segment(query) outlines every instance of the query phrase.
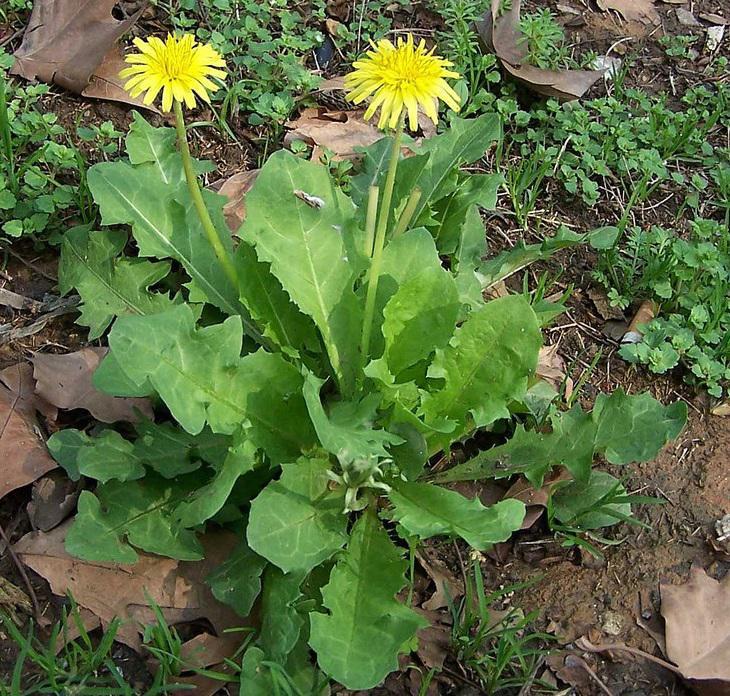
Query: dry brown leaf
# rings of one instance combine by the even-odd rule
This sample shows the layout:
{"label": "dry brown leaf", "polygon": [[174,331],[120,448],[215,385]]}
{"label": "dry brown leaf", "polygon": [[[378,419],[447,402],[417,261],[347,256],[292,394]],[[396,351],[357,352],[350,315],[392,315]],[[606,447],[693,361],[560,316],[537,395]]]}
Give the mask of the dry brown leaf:
{"label": "dry brown leaf", "polygon": [[521,529],[529,529],[539,518],[547,507],[550,496],[554,487],[562,482],[571,480],[571,475],[567,470],[561,467],[546,478],[542,487],[537,489],[523,476],[519,477],[515,483],[506,491],[504,498],[512,498],[523,502],[526,507],[526,514]]}
{"label": "dry brown leaf", "polygon": [[81,93],[83,97],[96,98],[111,101],[115,101],[140,107],[158,113],[162,113],[152,104],[144,104],[142,97],[134,98],[124,89],[123,80],[119,77],[119,73],[124,67],[128,67],[124,61],[123,54],[119,46],[115,44],[104,57],[101,63],[91,76],[89,82]]}
{"label": "dry brown leaf", "polygon": [[727,399],[714,406],[711,410],[712,415],[721,416],[725,417],[730,416],[730,400]]}
{"label": "dry brown leaf", "polygon": [[55,527],[74,512],[80,492],[78,483],[71,481],[63,471],[53,471],[33,484],[31,501],[27,504],[27,510],[32,528],[47,531]]}
{"label": "dry brown leaf", "polygon": [[59,410],[36,393],[36,382],[33,376],[33,367],[27,363],[17,363],[0,371],[0,381],[13,392],[19,396],[19,406],[25,410],[38,410],[48,421],[56,421]]}
{"label": "dry brown leaf", "polygon": [[252,187],[260,170],[256,169],[235,173],[223,182],[218,189],[219,194],[227,198],[227,202],[223,208],[224,217],[228,226],[232,233],[237,233],[243,223],[246,214],[245,197]]}
{"label": "dry brown leaf", "polygon": [[[364,110],[342,111],[331,111],[321,108],[307,108],[294,120],[286,124],[289,129],[284,141],[287,146],[298,140],[303,141],[310,145],[328,149],[334,153],[336,159],[352,159],[359,156],[354,149],[367,147],[383,137],[381,132],[371,124],[363,121]],[[313,152],[313,159],[317,158]]]}
{"label": "dry brown leaf", "polygon": [[0,499],[13,490],[28,485],[56,467],[56,463],[47,451],[35,414],[36,406],[33,399],[28,395],[23,385],[19,393],[0,385],[0,462],[2,462],[2,473],[0,473]]}
{"label": "dry brown leaf", "polygon": [[36,392],[54,406],[63,409],[73,409],[82,408],[88,411],[97,419],[106,423],[121,421],[137,422],[141,414],[151,420],[153,416],[151,402],[145,398],[136,398],[116,397],[105,394],[94,387],[92,381],[93,373],[109,349],[88,347],[73,353],[62,355],[36,353],[32,360],[34,367],[34,376],[37,382]]}
{"label": "dry brown leaf", "polygon": [[617,307],[612,306],[608,297],[603,289],[596,287],[590,287],[587,292],[588,297],[592,302],[601,317],[606,321],[611,320],[620,321],[625,319],[623,312]]}
{"label": "dry brown leaf", "polygon": [[434,584],[435,589],[431,597],[422,604],[423,609],[429,611],[435,611],[447,606],[450,600],[454,601],[464,594],[463,582],[456,577],[430,547],[423,546],[420,551],[415,554],[418,562]]}
{"label": "dry brown leaf", "polygon": [[225,532],[207,534],[201,538],[206,558],[198,562],[183,562],[140,552],[138,563],[127,565],[84,561],[70,556],[64,548],[65,537],[71,523],[67,522],[49,532],[34,532],[26,535],[15,544],[14,549],[24,563],[48,581],[54,594],[62,596],[70,592],[79,606],[89,610],[106,626],[117,616],[123,620],[116,638],[136,650],[140,647],[140,633],[146,624],[156,621],[149,604],[151,599],[159,606],[168,622],[172,624],[204,618],[211,623],[220,637],[226,629],[242,626],[245,622],[229,608],[215,599],[204,581],[205,577],[226,559],[237,542],[236,535]]}
{"label": "dry brown leaf", "polygon": [[636,21],[645,24],[657,25],[661,23],[661,18],[654,4],[654,0],[597,0],[597,4],[599,8],[605,11],[613,10],[617,12],[627,21]]}
{"label": "dry brown leaf", "polygon": [[418,645],[417,654],[426,669],[435,669],[439,671],[443,668],[445,660],[451,649],[451,618],[449,614],[443,612],[427,611],[416,609],[416,611],[430,623],[427,627],[418,631]]}
{"label": "dry brown leaf", "polygon": [[564,362],[558,353],[558,349],[559,345],[557,343],[552,345],[545,345],[540,349],[536,371],[536,376],[552,385],[557,390],[565,379],[565,367]]}
{"label": "dry brown leaf", "polygon": [[691,27],[702,27],[703,25],[697,19],[692,12],[682,7],[678,7],[675,9],[675,13],[679,22],[682,26]]}
{"label": "dry brown leaf", "polygon": [[80,95],[87,86],[91,77],[118,38],[134,24],[141,12],[121,21],[113,18],[112,11],[117,4],[116,0],[36,0],[21,45],[14,55],[16,60],[11,72],[30,80],[39,79],[48,83],[53,83]]}
{"label": "dry brown leaf", "polygon": [[730,19],[725,18],[724,16],[712,13],[700,13],[699,18],[712,24],[719,25],[730,25]]}
{"label": "dry brown leaf", "polygon": [[702,696],[730,696],[730,574],[720,582],[710,577],[701,568],[693,567],[689,579],[683,586],[660,584],[662,605],[661,611],[666,623],[666,640],[667,656],[675,663],[694,690]]}
{"label": "dry brown leaf", "polygon": [[564,70],[554,71],[541,69],[527,63],[527,48],[520,29],[520,0],[513,0],[511,9],[500,14],[501,0],[492,0],[491,12],[477,25],[478,32],[487,49],[492,50],[500,60],[507,71],[516,78],[541,94],[567,100],[579,98],[605,73],[601,70]]}

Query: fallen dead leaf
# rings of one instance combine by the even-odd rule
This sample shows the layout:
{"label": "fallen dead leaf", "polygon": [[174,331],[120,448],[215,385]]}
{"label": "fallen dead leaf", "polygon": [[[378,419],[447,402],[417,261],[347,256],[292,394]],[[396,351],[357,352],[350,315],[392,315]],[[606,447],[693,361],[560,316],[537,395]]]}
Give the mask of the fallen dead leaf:
{"label": "fallen dead leaf", "polygon": [[565,367],[564,362],[558,353],[559,346],[557,343],[552,345],[545,345],[540,349],[536,371],[536,376],[552,385],[555,389],[559,388],[565,379]]}
{"label": "fallen dead leaf", "polygon": [[17,363],[0,371],[0,381],[19,397],[18,406],[24,410],[37,410],[49,421],[56,421],[59,410],[36,393],[36,382],[33,376],[33,367],[27,363]]}
{"label": "fallen dead leaf", "polygon": [[72,481],[61,471],[52,471],[51,473],[35,482],[33,486],[31,500],[27,506],[28,515],[33,529],[47,531],[55,527],[74,512],[80,492],[78,483]]}
{"label": "fallen dead leaf", "polygon": [[626,21],[635,21],[647,24],[657,25],[661,23],[661,18],[654,4],[654,0],[597,0],[597,4],[599,8],[605,11],[612,10],[618,12]]}
{"label": "fallen dead leaf", "polygon": [[712,408],[711,413],[713,415],[727,417],[725,416],[730,416],[730,400],[726,400],[721,402]]}
{"label": "fallen dead leaf", "polygon": [[539,518],[547,507],[553,489],[562,482],[570,481],[572,477],[566,469],[561,467],[546,478],[542,487],[536,490],[525,477],[520,476],[517,480],[504,494],[504,498],[512,498],[523,502],[526,507],[526,514],[521,529],[529,529]]}
{"label": "fallen dead leaf", "polygon": [[710,13],[700,13],[699,18],[712,24],[721,25],[726,25],[730,24],[730,20],[721,15]]}
{"label": "fallen dead leaf", "polygon": [[435,611],[449,605],[449,601],[455,601],[464,594],[463,582],[456,577],[430,547],[423,546],[415,555],[421,566],[433,583],[435,589],[431,597],[422,604],[422,608],[427,611]]}
{"label": "fallen dead leaf", "polygon": [[[56,467],[56,463],[47,451],[36,417],[36,403],[26,390],[27,380],[20,379],[16,386],[20,386],[20,392],[15,392],[0,384],[0,459],[3,463],[0,479],[0,499],[13,490],[28,485]],[[24,374],[25,370],[20,366],[13,366],[18,370],[19,374]]]}
{"label": "fallen dead leaf", "polygon": [[246,214],[245,197],[252,187],[260,170],[256,169],[235,173],[227,179],[218,187],[217,192],[221,195],[228,199],[223,208],[224,217],[228,226],[232,233],[237,233],[241,226],[245,218]]}
{"label": "fallen dead leaf", "polygon": [[434,669],[440,671],[443,667],[445,660],[451,649],[451,616],[445,612],[425,611],[421,609],[415,609],[419,614],[429,621],[429,625],[418,632],[418,644],[417,655],[427,670]]}
{"label": "fallen dead leaf", "polygon": [[501,13],[502,0],[492,0],[492,7],[483,20],[477,23],[477,30],[485,48],[495,53],[504,67],[513,77],[526,84],[540,94],[566,100],[580,98],[605,72],[600,70],[545,70],[527,63],[527,48],[520,29],[520,0],[513,0],[510,9]]}
{"label": "fallen dead leaf", "polygon": [[161,115],[161,112],[152,104],[144,104],[142,98],[134,98],[124,89],[123,81],[119,76],[120,71],[128,65],[124,61],[123,54],[119,46],[114,44],[104,57],[101,63],[90,77],[88,84],[80,94],[85,97],[101,99],[109,101],[115,101],[140,107]]}
{"label": "fallen dead leaf", "polygon": [[722,44],[724,37],[726,25],[709,26],[706,30],[706,51],[713,54]]}
{"label": "fallen dead leaf", "polygon": [[334,154],[336,159],[352,159],[358,156],[356,149],[369,146],[382,138],[382,134],[375,126],[363,120],[364,110],[342,111],[331,111],[321,108],[306,108],[294,121],[290,121],[285,125],[290,129],[283,140],[287,146],[296,141],[303,141],[315,148],[311,159],[318,160],[316,148],[326,148]]}
{"label": "fallen dead leaf", "polygon": [[111,12],[118,3],[114,0],[36,0],[21,44],[14,56],[16,61],[10,72],[30,80],[39,79],[50,84],[56,84],[74,93],[81,94],[117,39],[135,23],[141,12],[121,21],[114,18]]}
{"label": "fallen dead leaf", "polygon": [[151,403],[147,398],[115,397],[101,392],[94,387],[92,381],[93,373],[109,349],[89,347],[73,353],[62,355],[36,353],[32,360],[34,367],[34,376],[37,382],[36,390],[39,395],[55,406],[64,410],[82,408],[88,411],[97,419],[106,423],[121,421],[137,422],[141,415],[149,419],[154,418]]}
{"label": "fallen dead leaf", "polygon": [[730,575],[726,575],[722,582],[709,577],[701,568],[693,567],[689,579],[684,585],[660,585],[662,605],[661,611],[666,623],[666,640],[667,656],[677,665],[683,676],[695,691],[702,696],[728,696],[730,692]]}
{"label": "fallen dead leaf", "polygon": [[679,22],[682,26],[691,27],[701,27],[702,25],[697,19],[692,12],[682,7],[678,7],[675,9],[675,13]]}
{"label": "fallen dead leaf", "polygon": [[123,620],[116,638],[134,649],[140,649],[140,634],[145,625],[156,621],[149,604],[150,599],[158,605],[169,624],[205,619],[209,621],[219,636],[224,636],[224,630],[243,626],[245,622],[228,607],[215,599],[204,581],[205,577],[227,557],[237,542],[236,535],[227,532],[211,533],[200,538],[205,550],[205,559],[198,562],[184,562],[140,552],[138,563],[127,565],[84,561],[70,556],[65,550],[64,541],[71,522],[67,522],[49,532],[33,532],[22,537],[13,547],[22,562],[48,581],[54,594],[63,596],[70,592],[79,606],[91,611],[105,627],[117,616]]}
{"label": "fallen dead leaf", "polygon": [[587,292],[589,298],[592,302],[600,316],[605,320],[617,320],[621,321],[625,320],[623,312],[617,307],[611,305],[608,297],[603,289],[596,287],[590,287]]}

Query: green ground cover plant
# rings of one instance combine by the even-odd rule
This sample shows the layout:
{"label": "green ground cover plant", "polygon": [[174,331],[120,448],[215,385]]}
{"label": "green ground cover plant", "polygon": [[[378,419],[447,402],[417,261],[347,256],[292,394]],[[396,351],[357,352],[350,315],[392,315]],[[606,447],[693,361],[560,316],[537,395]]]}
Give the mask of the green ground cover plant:
{"label": "green ground cover plant", "polygon": [[[213,592],[245,617],[261,601],[262,629],[242,659],[242,684],[270,690],[272,673],[261,664],[278,664],[302,690],[321,680],[307,658],[311,647],[323,674],[353,689],[371,688],[396,667],[398,653],[410,650],[423,620],[399,594],[407,584],[405,548],[437,535],[459,537],[478,550],[505,539],[522,524],[524,505],[509,499],[487,508],[431,480],[427,461],[479,427],[505,431],[505,475],[524,471],[536,485],[555,466],[566,466],[581,485],[591,487],[594,452],[618,464],[648,459],[683,426],[684,405],[664,407],[647,396],[616,394],[599,402],[591,414],[578,408],[553,418],[546,435],[530,417],[542,317],[523,295],[483,302],[485,233],[476,205],[493,206],[500,176],[461,171],[501,137],[497,115],[468,120],[454,118],[447,133],[424,142],[413,157],[400,161],[393,136],[369,148],[347,196],[333,181],[327,168],[280,151],[268,159],[247,199],[247,215],[233,256],[238,288],[220,267],[191,202],[174,130],[151,127],[138,115],[126,139],[127,159],[93,166],[87,177],[104,225],[128,225],[140,254],[128,257],[125,232],[79,227],[68,234],[62,250],[61,283],[82,295],[82,322],[98,337],[109,327],[110,353],[94,376],[98,388],[117,395],[154,395],[172,416],[168,423],[141,423],[135,439],[109,428],[93,436],[69,429],[52,436],[48,447],[70,476],[98,482],[80,496],[77,518],[65,541],[70,552],[84,559],[134,562],[137,548],[190,561],[202,557],[197,535],[206,525],[225,525],[241,531],[241,546],[210,580]],[[385,208],[387,225],[373,230],[373,193],[392,186],[392,202]],[[450,471],[448,480],[498,475],[473,462]],[[205,202],[218,228],[223,229],[222,198],[206,191]],[[168,285],[172,260],[190,277],[183,287]],[[492,278],[519,264],[513,256],[492,267]],[[509,458],[517,446],[531,456]],[[369,311],[373,331],[362,337]],[[525,421],[508,437],[514,419]]]}

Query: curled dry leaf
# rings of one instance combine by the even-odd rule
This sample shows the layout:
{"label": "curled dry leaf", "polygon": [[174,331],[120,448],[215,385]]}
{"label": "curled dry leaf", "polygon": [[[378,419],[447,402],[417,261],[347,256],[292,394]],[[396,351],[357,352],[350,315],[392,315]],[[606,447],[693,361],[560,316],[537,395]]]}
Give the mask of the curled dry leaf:
{"label": "curled dry leaf", "polygon": [[145,625],[156,620],[149,606],[151,600],[159,606],[168,623],[173,624],[207,618],[220,637],[228,629],[240,627],[244,622],[228,607],[215,599],[204,580],[219,565],[227,558],[237,542],[236,535],[229,533],[211,533],[200,538],[205,550],[205,560],[193,562],[184,562],[140,552],[138,561],[130,565],[84,561],[70,556],[64,548],[65,536],[70,526],[68,522],[48,532],[33,532],[21,538],[14,547],[22,562],[48,581],[54,594],[63,596],[70,592],[79,606],[92,612],[105,627],[117,616],[123,620],[117,634],[117,639],[136,650],[141,646],[140,635]]}
{"label": "curled dry leaf", "polygon": [[514,77],[527,85],[540,94],[566,100],[580,98],[605,73],[601,70],[545,70],[527,63],[527,48],[520,29],[520,0],[513,0],[510,9],[500,13],[502,0],[492,0],[492,7],[483,20],[477,23],[477,29],[485,48],[497,55],[505,69]]}
{"label": "curled dry leaf", "polygon": [[504,498],[511,498],[522,501],[526,507],[526,513],[521,529],[529,529],[540,517],[546,508],[553,490],[559,483],[569,481],[573,478],[565,468],[561,467],[546,478],[542,487],[537,489],[523,476],[519,477],[515,483],[506,491]]}
{"label": "curled dry leaf", "polygon": [[54,470],[33,484],[31,501],[27,504],[27,512],[33,529],[47,531],[55,527],[74,512],[80,492],[78,482],[73,482],[61,470]]}
{"label": "curled dry leaf", "polygon": [[33,358],[34,376],[37,382],[36,390],[39,395],[55,406],[62,409],[85,409],[101,422],[110,423],[121,421],[137,422],[141,415],[149,419],[154,418],[150,401],[145,398],[114,397],[97,390],[92,383],[93,374],[109,349],[103,348],[93,348],[89,347],[70,354],[58,355],[36,353]]}
{"label": "curled dry leaf", "polygon": [[690,572],[689,580],[682,586],[661,584],[660,588],[662,604],[661,611],[666,623],[666,642],[667,656],[677,665],[683,676],[695,691],[702,696],[730,696],[730,574],[721,581],[714,580],[701,569],[694,567]]}
{"label": "curled dry leaf", "polygon": [[21,45],[14,54],[15,62],[10,72],[30,80],[38,79],[50,84],[56,84],[76,94],[114,100],[145,107],[140,100],[132,99],[123,89],[118,73],[123,61],[116,41],[134,25],[144,8],[126,19],[118,20],[111,14],[118,3],[114,0],[36,0]]}
{"label": "curled dry leaf", "polygon": [[597,0],[597,4],[600,9],[606,11],[612,10],[618,12],[626,21],[634,21],[646,24],[657,25],[661,23],[661,18],[654,4],[654,0]]}
{"label": "curled dry leaf", "polygon": [[421,550],[415,554],[418,562],[434,584],[435,589],[431,597],[421,605],[424,610],[432,612],[447,606],[450,600],[455,601],[464,594],[463,582],[452,573],[431,547],[423,546]]}
{"label": "curled dry leaf", "polygon": [[303,141],[314,147],[312,159],[317,161],[324,147],[334,153],[336,159],[352,159],[357,157],[356,148],[365,148],[384,137],[374,126],[363,119],[364,110],[342,111],[331,111],[321,108],[307,108],[294,120],[286,124],[289,129],[284,141],[288,145],[295,141]]}
{"label": "curled dry leaf", "polygon": [[[14,391],[0,384],[0,460],[2,464],[2,472],[0,476],[0,498],[18,488],[28,485],[56,467],[56,463],[47,451],[36,417],[37,402],[28,390],[28,377],[27,366],[17,365],[3,371],[3,381],[9,380],[19,391]],[[18,372],[14,382],[8,376],[14,371]]]}
{"label": "curled dry leaf", "polygon": [[240,228],[246,216],[245,196],[251,189],[260,170],[255,169],[247,171],[237,172],[224,181],[217,189],[218,193],[226,198],[227,202],[223,208],[224,217],[227,224],[232,233],[236,234]]}

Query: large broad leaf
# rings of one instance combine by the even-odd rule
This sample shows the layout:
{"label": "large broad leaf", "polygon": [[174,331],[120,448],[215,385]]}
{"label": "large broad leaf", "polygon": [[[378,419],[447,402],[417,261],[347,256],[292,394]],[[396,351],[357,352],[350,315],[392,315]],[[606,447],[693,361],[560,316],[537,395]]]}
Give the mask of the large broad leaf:
{"label": "large broad leaf", "polygon": [[434,350],[444,347],[453,335],[460,306],[458,290],[452,275],[440,267],[427,268],[401,285],[385,306],[381,330],[385,340],[384,358],[391,373],[396,376],[404,370],[429,357]]}
{"label": "large broad leaf", "polygon": [[496,543],[507,540],[522,524],[525,514],[525,505],[521,502],[510,498],[485,508],[477,498],[469,499],[456,492],[426,483],[412,483],[398,482],[390,493],[389,498],[394,507],[391,515],[411,534],[424,539],[439,535],[459,536],[475,549],[483,550]]}
{"label": "large broad leaf", "polygon": [[397,548],[392,543],[373,511],[369,510],[356,522],[346,551],[332,571],[329,582],[322,590],[324,606],[330,613],[310,613],[311,631],[309,643],[316,653],[319,666],[329,676],[352,690],[371,689],[381,682],[387,674],[398,667],[398,655],[405,643],[413,638],[417,630],[428,623],[414,611],[398,602],[394,597],[404,586],[406,564]]}
{"label": "large broad leaf", "polygon": [[207,422],[215,433],[234,433],[243,423],[251,440],[277,461],[297,456],[303,448],[314,444],[315,438],[301,395],[302,378],[298,370],[279,355],[262,351],[240,357],[242,345],[242,327],[239,317],[231,317],[221,324],[196,328],[194,314],[188,305],[182,305],[170,311],[150,317],[119,317],[109,337],[111,349],[121,369],[135,384],[151,383],[182,427],[190,433],[198,434]]}
{"label": "large broad leaf", "polygon": [[[451,255],[458,252],[462,238],[461,231],[470,210],[476,206],[492,211],[496,206],[497,192],[503,180],[502,176],[498,174],[473,174],[459,177],[456,189],[450,195],[439,202],[435,209],[434,215],[438,221],[437,227],[431,229],[441,253]],[[483,224],[481,224],[481,236],[483,241],[486,235]]]}
{"label": "large broad leaf", "polygon": [[203,461],[218,466],[225,459],[230,443],[230,438],[213,434],[207,429],[195,437],[169,424],[156,424],[149,421],[142,421],[136,425],[138,437],[135,441],[124,440],[116,431],[107,430],[95,438],[75,429],[65,429],[53,434],[46,443],[52,455],[74,481],[82,475],[104,482],[111,479],[128,480],[139,478],[144,474],[145,467],[149,467],[166,478],[173,478],[198,469]]}
{"label": "large broad leaf", "polygon": [[328,451],[337,457],[344,466],[355,460],[366,460],[385,458],[389,456],[385,446],[402,443],[402,439],[384,430],[373,427],[380,398],[376,395],[369,395],[359,402],[340,402],[333,407],[329,414],[325,411],[320,399],[320,390],[324,382],[311,373],[307,373],[304,384],[303,391],[308,410],[321,444]]}
{"label": "large broad leaf", "polygon": [[635,461],[648,461],[655,457],[663,446],[680,433],[686,421],[687,409],[682,401],[665,407],[648,394],[627,395],[620,389],[610,396],[600,395],[591,414],[585,413],[577,406],[567,412],[554,415],[551,420],[552,432],[527,431],[519,425],[509,442],[481,453],[471,460],[453,468],[438,477],[438,481],[476,480],[484,477],[501,476],[523,473],[535,487],[540,487],[544,477],[553,466],[565,466],[580,483],[587,483],[591,473],[592,460],[596,454],[604,454],[614,464],[625,464]]}
{"label": "large broad leaf", "polygon": [[344,503],[342,493],[330,490],[329,464],[328,460],[312,459],[301,459],[294,463],[282,465],[281,479],[270,482],[252,503],[247,531],[247,537],[250,547],[285,572],[300,571],[307,572],[331,556],[345,544],[347,519],[343,512]]}
{"label": "large broad leaf", "polygon": [[115,481],[100,485],[95,492],[83,491],[79,499],[77,516],[66,538],[66,549],[73,555],[88,561],[111,561],[130,564],[138,559],[132,545],[145,551],[182,560],[200,560],[203,556],[203,550],[194,533],[179,527],[173,520],[173,509],[194,481],[187,483],[180,479],[169,481],[149,474],[142,480],[123,483]]}
{"label": "large broad leaf", "polygon": [[352,201],[333,185],[327,169],[320,165],[304,161],[285,151],[280,151],[273,155],[263,167],[246,199],[247,215],[241,233],[243,239],[255,246],[259,259],[270,264],[272,271],[295,304],[312,319],[321,333],[336,377],[345,393],[352,390],[359,365],[358,350],[361,324],[359,303],[353,291],[354,275],[354,259],[349,259],[347,235],[352,235],[356,211]]}
{"label": "large broad leaf", "polygon": [[245,542],[241,541],[228,558],[207,577],[206,581],[216,599],[232,607],[238,615],[244,618],[248,616],[255,601],[261,591],[261,576],[267,562],[251,550]]}
{"label": "large broad leaf", "polygon": [[[93,166],[88,173],[88,183],[94,199],[99,206],[103,225],[129,224],[139,247],[139,255],[173,259],[180,262],[208,301],[228,314],[239,314],[242,310],[237,290],[221,269],[218,261],[192,208],[187,209],[176,200],[188,201],[181,158],[175,147],[174,130],[165,128],[154,128],[136,113],[126,142],[131,161],[104,162]],[[215,209],[217,196],[208,193],[206,197],[211,209]],[[224,236],[224,245],[232,249],[230,237]]]}
{"label": "large broad leaf", "polygon": [[194,527],[203,523],[214,516],[225,504],[235,484],[242,475],[252,470],[257,465],[256,448],[251,442],[246,441],[243,446],[231,448],[228,455],[212,479],[207,484],[196,490],[192,497],[184,501],[176,508],[175,517],[179,524],[184,527]]}
{"label": "large broad leaf", "polygon": [[444,380],[442,389],[430,393],[424,398],[423,411],[427,423],[446,419],[456,423],[456,436],[472,427],[485,426],[510,415],[508,404],[525,393],[528,379],[535,371],[541,339],[538,323],[533,310],[522,296],[510,296],[493,301],[471,313],[465,323],[459,327],[449,345],[437,354],[428,371],[429,378]]}
{"label": "large broad leaf", "polygon": [[304,617],[294,604],[302,597],[300,586],[304,578],[304,573],[284,573],[278,568],[269,565],[264,575],[261,603],[261,624],[258,642],[268,657],[282,663],[296,646],[304,625]]}
{"label": "large broad leaf", "polygon": [[[415,184],[423,192],[413,218],[416,222],[430,204],[447,195],[452,194],[458,184],[457,179],[453,175],[454,169],[463,165],[472,163],[482,158],[489,147],[501,137],[501,120],[499,115],[489,113],[473,119],[452,118],[449,128],[441,135],[425,140],[418,153],[429,153],[429,158]],[[489,205],[491,198],[484,202]]]}
{"label": "large broad leaf", "polygon": [[120,256],[127,242],[127,235],[120,231],[92,232],[82,226],[67,231],[63,239],[59,269],[59,289],[63,295],[75,288],[81,297],[80,316],[77,322],[89,328],[89,340],[94,340],[103,334],[116,316],[123,314],[147,315],[167,310],[174,305],[168,294],[150,292],[149,288],[166,277],[170,270],[170,263],[157,263]]}
{"label": "large broad leaf", "polygon": [[235,258],[239,276],[241,302],[244,304],[264,336],[290,355],[297,356],[302,349],[316,350],[319,348],[315,328],[310,318],[299,311],[270,270],[270,265],[259,260],[252,246],[242,240],[237,250]]}

